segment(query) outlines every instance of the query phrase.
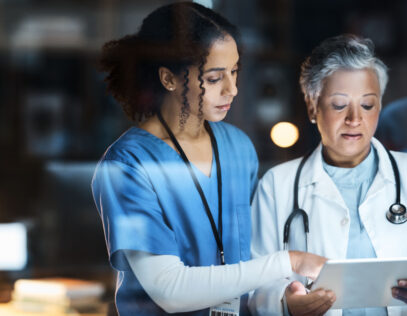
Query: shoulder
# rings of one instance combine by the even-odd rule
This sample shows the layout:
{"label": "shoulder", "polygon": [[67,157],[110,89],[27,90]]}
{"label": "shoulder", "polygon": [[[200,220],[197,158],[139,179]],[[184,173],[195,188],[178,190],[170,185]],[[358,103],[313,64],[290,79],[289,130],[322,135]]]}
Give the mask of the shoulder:
{"label": "shoulder", "polygon": [[269,169],[264,175],[262,179],[263,182],[270,182],[270,183],[275,181],[279,182],[286,181],[291,179],[293,180],[298,167],[302,158],[303,157],[301,157],[282,163],[281,163]]}
{"label": "shoulder", "polygon": [[[394,158],[399,166],[397,167],[405,167],[407,170],[407,153],[405,152],[396,151],[390,150],[391,153]],[[377,152],[379,156],[379,158],[381,157],[385,157],[387,158],[386,148],[378,139],[374,138],[372,138],[372,143]]]}
{"label": "shoulder", "polygon": [[237,150],[238,150],[242,153],[246,151],[255,152],[254,146],[247,134],[240,129],[233,125],[225,122],[211,122],[210,125],[216,137],[218,142],[224,146],[228,146]]}
{"label": "shoulder", "polygon": [[235,138],[243,140],[251,143],[251,142],[248,136],[240,129],[233,125],[232,124],[221,121],[222,122],[211,122],[210,125],[216,134],[222,137],[231,138]]}
{"label": "shoulder", "polygon": [[154,159],[154,154],[148,152],[147,147],[153,148],[154,145],[144,130],[136,128],[131,128],[125,132],[114,142],[108,147],[96,166],[92,182],[94,190],[103,183],[113,183],[116,188],[122,188],[123,193],[133,184],[149,183],[148,163]]}
{"label": "shoulder", "polygon": [[399,161],[403,163],[407,163],[407,153],[405,152],[395,151],[391,151],[392,155],[394,156],[397,161]]}
{"label": "shoulder", "polygon": [[139,164],[141,160],[150,160],[156,146],[159,139],[153,140],[154,136],[143,130],[136,127],[132,127],[121,135],[118,139],[109,146],[100,161],[117,161],[132,167]]}
{"label": "shoulder", "polygon": [[403,175],[407,174],[407,154],[406,152],[392,151],[391,152],[395,159],[398,167],[400,171],[400,173],[405,174]]}

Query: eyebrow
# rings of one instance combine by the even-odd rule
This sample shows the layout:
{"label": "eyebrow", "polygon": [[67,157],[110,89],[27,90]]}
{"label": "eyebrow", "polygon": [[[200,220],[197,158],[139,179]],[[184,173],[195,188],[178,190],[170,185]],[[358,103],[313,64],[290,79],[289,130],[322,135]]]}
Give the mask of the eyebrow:
{"label": "eyebrow", "polygon": [[214,71],[222,71],[226,70],[226,68],[218,67],[214,67],[216,68],[211,68],[207,70],[204,71],[204,73],[206,73]]}
{"label": "eyebrow", "polygon": [[[334,93],[330,95],[331,97],[334,96],[338,95],[347,97],[349,95],[342,93]],[[377,94],[375,93],[367,93],[369,94],[364,94],[363,97],[369,96],[373,95],[371,96],[376,96],[377,98]]]}
{"label": "eyebrow", "polygon": [[329,96],[334,96],[338,95],[347,97],[349,95],[342,93],[334,93]]}

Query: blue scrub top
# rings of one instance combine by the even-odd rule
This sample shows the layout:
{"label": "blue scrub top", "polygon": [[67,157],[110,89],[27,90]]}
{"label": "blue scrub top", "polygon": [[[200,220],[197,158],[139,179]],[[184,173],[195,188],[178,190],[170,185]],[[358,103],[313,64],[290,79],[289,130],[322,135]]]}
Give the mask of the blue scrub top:
{"label": "blue scrub top", "polygon": [[[186,266],[206,266],[220,264],[218,249],[212,230],[201,199],[186,166],[177,152],[165,142],[145,130],[134,127],[129,130],[110,146],[97,166],[92,184],[93,196],[103,223],[107,247],[111,264],[118,272],[116,295],[116,305],[120,315],[165,315],[166,313],[150,299],[133,274],[125,258],[123,250],[130,249],[165,255],[177,255]],[[223,186],[223,240],[226,264],[231,264],[250,259],[250,238],[251,234],[250,215],[250,203],[257,181],[258,162],[256,152],[249,138],[241,131],[232,125],[222,122],[210,124],[218,144]],[[194,167],[195,171],[207,197],[216,225],[218,220],[216,166],[213,160],[210,178]],[[208,315],[208,309],[188,314],[192,315]]]}

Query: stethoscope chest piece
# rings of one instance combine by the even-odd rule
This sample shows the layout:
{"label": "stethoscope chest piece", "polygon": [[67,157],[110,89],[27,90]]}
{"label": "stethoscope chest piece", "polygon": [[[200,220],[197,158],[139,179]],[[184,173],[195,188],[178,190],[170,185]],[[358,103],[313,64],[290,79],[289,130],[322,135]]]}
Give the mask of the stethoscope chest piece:
{"label": "stethoscope chest piece", "polygon": [[406,208],[403,204],[397,203],[395,203],[390,206],[389,210],[386,214],[386,217],[391,223],[396,224],[401,224],[406,222],[407,220],[407,212]]}

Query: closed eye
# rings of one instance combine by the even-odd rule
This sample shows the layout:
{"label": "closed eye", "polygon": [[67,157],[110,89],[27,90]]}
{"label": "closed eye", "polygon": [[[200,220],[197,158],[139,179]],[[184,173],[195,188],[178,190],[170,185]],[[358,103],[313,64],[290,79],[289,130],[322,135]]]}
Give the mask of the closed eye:
{"label": "closed eye", "polygon": [[332,104],[333,108],[336,110],[341,110],[345,108],[346,107],[346,103],[345,105],[340,105]]}
{"label": "closed eye", "polygon": [[373,107],[373,105],[363,105],[362,103],[362,107],[366,110],[371,110]]}
{"label": "closed eye", "polygon": [[207,80],[209,83],[213,84],[217,82],[222,78],[219,77],[217,78],[208,78]]}

